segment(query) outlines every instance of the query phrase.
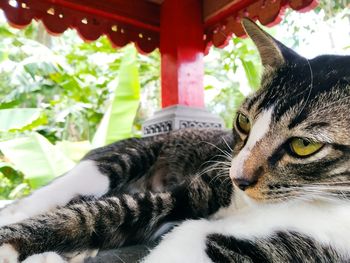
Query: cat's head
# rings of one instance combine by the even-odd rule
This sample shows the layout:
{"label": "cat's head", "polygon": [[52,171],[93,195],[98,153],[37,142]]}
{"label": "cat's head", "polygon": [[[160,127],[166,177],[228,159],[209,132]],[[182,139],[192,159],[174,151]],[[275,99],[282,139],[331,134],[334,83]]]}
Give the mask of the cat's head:
{"label": "cat's head", "polygon": [[245,19],[243,25],[247,33],[256,45],[261,57],[264,68],[260,89],[254,94],[246,99],[240,108],[234,121],[234,132],[240,139],[233,150],[233,159],[230,171],[230,176],[236,185],[245,191],[247,195],[258,201],[269,201],[274,202],[292,198],[307,199],[327,198],[339,199],[350,198],[350,56],[323,55],[310,60],[302,57],[273,38],[261,29],[252,21]]}

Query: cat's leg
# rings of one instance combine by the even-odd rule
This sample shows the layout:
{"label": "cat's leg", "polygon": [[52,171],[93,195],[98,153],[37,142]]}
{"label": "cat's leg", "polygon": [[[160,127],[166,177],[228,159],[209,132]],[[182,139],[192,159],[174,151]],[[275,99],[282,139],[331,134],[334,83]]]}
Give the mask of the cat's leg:
{"label": "cat's leg", "polygon": [[122,141],[100,148],[94,150],[87,154],[85,158],[70,171],[55,180],[48,185],[34,192],[29,196],[10,204],[0,211],[0,226],[6,225],[18,222],[30,217],[47,212],[56,207],[65,205],[74,199],[83,196],[98,198],[112,190],[118,189],[132,180],[145,174],[155,161],[162,142],[160,137],[155,138],[131,139]]}
{"label": "cat's leg", "polygon": [[120,247],[126,243],[132,245],[146,240],[165,222],[190,218],[197,218],[209,216],[223,207],[229,206],[232,200],[233,188],[224,178],[215,180],[204,175],[189,182],[185,182],[171,191],[162,193],[139,193],[131,195],[125,194],[115,197],[105,197],[100,199],[71,204],[57,209],[51,212],[28,219],[20,223],[14,224],[0,228],[0,258],[23,260],[29,256],[50,251],[57,251],[64,254],[94,248],[106,249]]}
{"label": "cat's leg", "polygon": [[51,182],[50,184],[35,191],[29,196],[10,204],[0,211],[0,226],[15,223],[50,210],[56,207],[65,205],[77,196],[87,196],[100,197],[108,191],[109,187],[109,178],[100,172],[95,161],[91,160],[84,160],[75,167],[64,175]]}

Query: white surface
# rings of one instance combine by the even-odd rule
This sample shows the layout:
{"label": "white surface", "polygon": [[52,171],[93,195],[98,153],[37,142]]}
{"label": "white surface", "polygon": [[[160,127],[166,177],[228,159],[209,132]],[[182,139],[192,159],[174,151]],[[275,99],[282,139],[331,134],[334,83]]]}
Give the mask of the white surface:
{"label": "white surface", "polygon": [[1,208],[7,205],[7,204],[11,204],[9,203],[13,202],[13,200],[0,200],[0,208]]}

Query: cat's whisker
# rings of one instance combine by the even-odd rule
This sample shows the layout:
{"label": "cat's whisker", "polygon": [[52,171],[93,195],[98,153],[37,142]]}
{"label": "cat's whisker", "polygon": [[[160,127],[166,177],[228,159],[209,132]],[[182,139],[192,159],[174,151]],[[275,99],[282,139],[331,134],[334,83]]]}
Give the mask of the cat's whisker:
{"label": "cat's whisker", "polygon": [[229,167],[225,167],[220,164],[216,165],[214,165],[210,166],[198,173],[200,176],[204,174],[213,172],[214,171],[228,170],[231,168]]}
{"label": "cat's whisker", "polygon": [[307,186],[312,185],[343,185],[341,184],[349,185],[350,188],[350,180],[345,180],[343,181],[337,181],[321,182],[315,182],[311,184],[310,184]]}
{"label": "cat's whisker", "polygon": [[213,160],[205,162],[206,163],[223,164],[224,165],[231,166],[231,163],[226,161],[218,161]]}
{"label": "cat's whisker", "polygon": [[283,202],[288,201],[290,200],[290,196],[288,195],[283,194],[283,195],[282,194],[278,195],[270,196],[264,199],[267,201],[275,201],[273,202],[279,201]]}
{"label": "cat's whisker", "polygon": [[293,194],[293,197],[306,196],[312,199],[326,199],[330,201],[332,201],[344,199],[348,200],[350,197],[350,188],[342,189],[331,187],[322,187],[316,186],[318,187],[306,186],[301,186],[299,187],[293,187],[282,189],[274,189],[264,192],[268,192],[272,197],[277,195],[286,194]]}
{"label": "cat's whisker", "polygon": [[203,162],[202,166],[207,163],[209,162],[216,161],[215,159],[219,158],[223,158],[224,160],[231,161],[231,160],[228,156],[219,154],[214,156],[213,156],[208,160],[204,162]]}
{"label": "cat's whisker", "polygon": [[[216,155],[214,156],[207,161],[203,162],[199,168],[200,169],[204,166],[208,164],[212,164],[210,165],[208,166],[210,167],[216,164],[217,163],[225,163],[225,165],[230,166],[231,166],[231,159],[227,157],[229,156],[223,155]],[[225,159],[223,160],[228,160],[226,161],[215,160],[215,158],[221,158],[220,157]],[[209,167],[205,167],[203,170],[207,169]]]}
{"label": "cat's whisker", "polygon": [[[216,161],[210,161],[215,163],[214,164],[207,167],[200,172],[195,175],[188,185],[189,188],[198,178],[199,178],[204,174],[208,173],[208,174],[215,171],[219,171],[210,181],[210,183],[215,180],[218,179],[218,176],[227,176],[229,179],[228,173],[230,168],[226,162]],[[221,174],[224,172],[225,172],[225,174]],[[227,165],[226,167],[223,165]]]}
{"label": "cat's whisker", "polygon": [[305,191],[309,191],[323,193],[329,194],[337,196],[341,195],[347,198],[346,194],[347,195],[350,195],[350,187],[348,186],[341,186],[333,187],[329,185],[323,185],[325,186],[319,185],[315,186],[311,185],[312,186],[306,186],[304,187]]}
{"label": "cat's whisker", "polygon": [[227,161],[210,160],[202,164],[202,166],[205,164],[210,164],[210,165],[206,167],[202,170],[202,172],[206,172],[209,170],[207,169],[218,168],[229,168],[231,167],[231,163]]}
{"label": "cat's whisker", "polygon": [[273,193],[274,192],[287,192],[294,191],[302,189],[302,187],[279,187],[281,188],[271,189],[270,189],[262,191],[264,193],[269,192]]}
{"label": "cat's whisker", "polygon": [[301,186],[285,187],[281,187],[277,189],[270,189],[261,192],[269,197],[265,199],[270,200],[278,201],[281,197],[306,201],[310,201],[316,199],[321,199],[330,201],[343,200],[350,200],[350,188],[340,189],[337,187],[321,186],[299,185]]}
{"label": "cat's whisker", "polygon": [[217,149],[225,156],[231,158],[231,157],[230,153],[222,149],[216,145],[210,142],[204,141],[200,141],[203,143],[205,143]]}
{"label": "cat's whisker", "polygon": [[221,137],[229,150],[232,154],[233,150],[229,145],[224,137]]}
{"label": "cat's whisker", "polygon": [[224,179],[229,178],[230,180],[229,173],[223,173],[226,171],[221,171],[223,172],[219,173],[210,180],[210,183],[214,182],[220,178],[223,177],[224,177],[226,178]]}
{"label": "cat's whisker", "polygon": [[300,191],[292,191],[294,192],[284,193],[275,193],[267,198],[266,199],[266,200],[271,201],[271,200],[276,202],[277,201],[283,201],[281,202],[296,200],[304,202],[308,202],[316,198],[317,199],[319,199],[320,198],[314,195],[315,194],[309,195],[311,194]]}

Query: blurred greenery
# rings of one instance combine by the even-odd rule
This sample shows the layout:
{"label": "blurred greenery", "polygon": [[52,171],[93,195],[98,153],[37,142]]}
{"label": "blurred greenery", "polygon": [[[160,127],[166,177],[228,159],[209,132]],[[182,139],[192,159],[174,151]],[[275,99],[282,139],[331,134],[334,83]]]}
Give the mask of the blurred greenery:
{"label": "blurred greenery", "polygon": [[319,0],[319,5],[316,7],[315,12],[319,12],[322,10],[323,10],[325,14],[324,19],[329,19],[334,18],[337,14],[342,12],[350,6],[350,0],[337,0],[333,1],[325,0]]}
{"label": "blurred greenery", "polygon": [[[142,122],[153,114],[160,106],[160,56],[158,50],[146,56],[138,54],[133,46],[115,50],[105,36],[91,43],[84,43],[74,31],[67,31],[59,37],[52,37],[47,34],[42,24],[34,22],[24,30],[13,29],[0,19],[0,199],[14,199],[28,194],[31,190],[44,184],[68,170],[90,149],[117,140],[132,136],[140,136]],[[255,47],[249,39],[233,38],[225,49],[212,48],[205,60],[205,91],[209,110],[221,116],[227,127],[232,127],[233,115],[246,95],[258,88],[261,66]],[[319,6],[312,12],[323,13],[324,20],[348,16],[349,12],[343,12],[349,5],[350,0],[333,1],[321,0]],[[286,18],[282,23],[290,31],[292,46],[298,46],[303,39],[297,36],[301,26],[291,16],[292,12],[287,11]],[[316,29],[309,25],[301,25],[312,33]],[[268,31],[274,33],[273,29]]]}
{"label": "blurred greenery", "polygon": [[212,49],[210,56],[212,56],[206,64],[205,71],[205,75],[214,76],[220,83],[220,87],[210,85],[205,87],[205,90],[210,90],[215,89],[219,92],[207,104],[209,110],[218,114],[219,114],[225,123],[226,127],[231,128],[232,126],[232,120],[236,110],[245,97],[241,90],[242,86],[244,83],[238,79],[233,79],[228,76],[238,76],[239,70],[243,71],[245,76],[248,87],[245,87],[252,91],[257,89],[260,81],[261,65],[259,57],[256,51],[255,47],[250,39],[233,38],[228,46],[224,49]]}
{"label": "blurred greenery", "polygon": [[85,153],[94,147],[132,136],[139,136],[142,121],[147,117],[147,113],[138,109],[140,102],[140,85],[145,89],[151,85],[153,109],[159,105],[159,55],[157,51],[147,57],[139,55],[133,46],[128,46],[122,49],[115,50],[104,36],[93,43],[83,43],[72,30],[57,38],[50,37],[41,24],[34,22],[23,31],[11,28],[5,23],[0,23],[0,160],[0,199],[17,198],[46,183],[70,169]]}

